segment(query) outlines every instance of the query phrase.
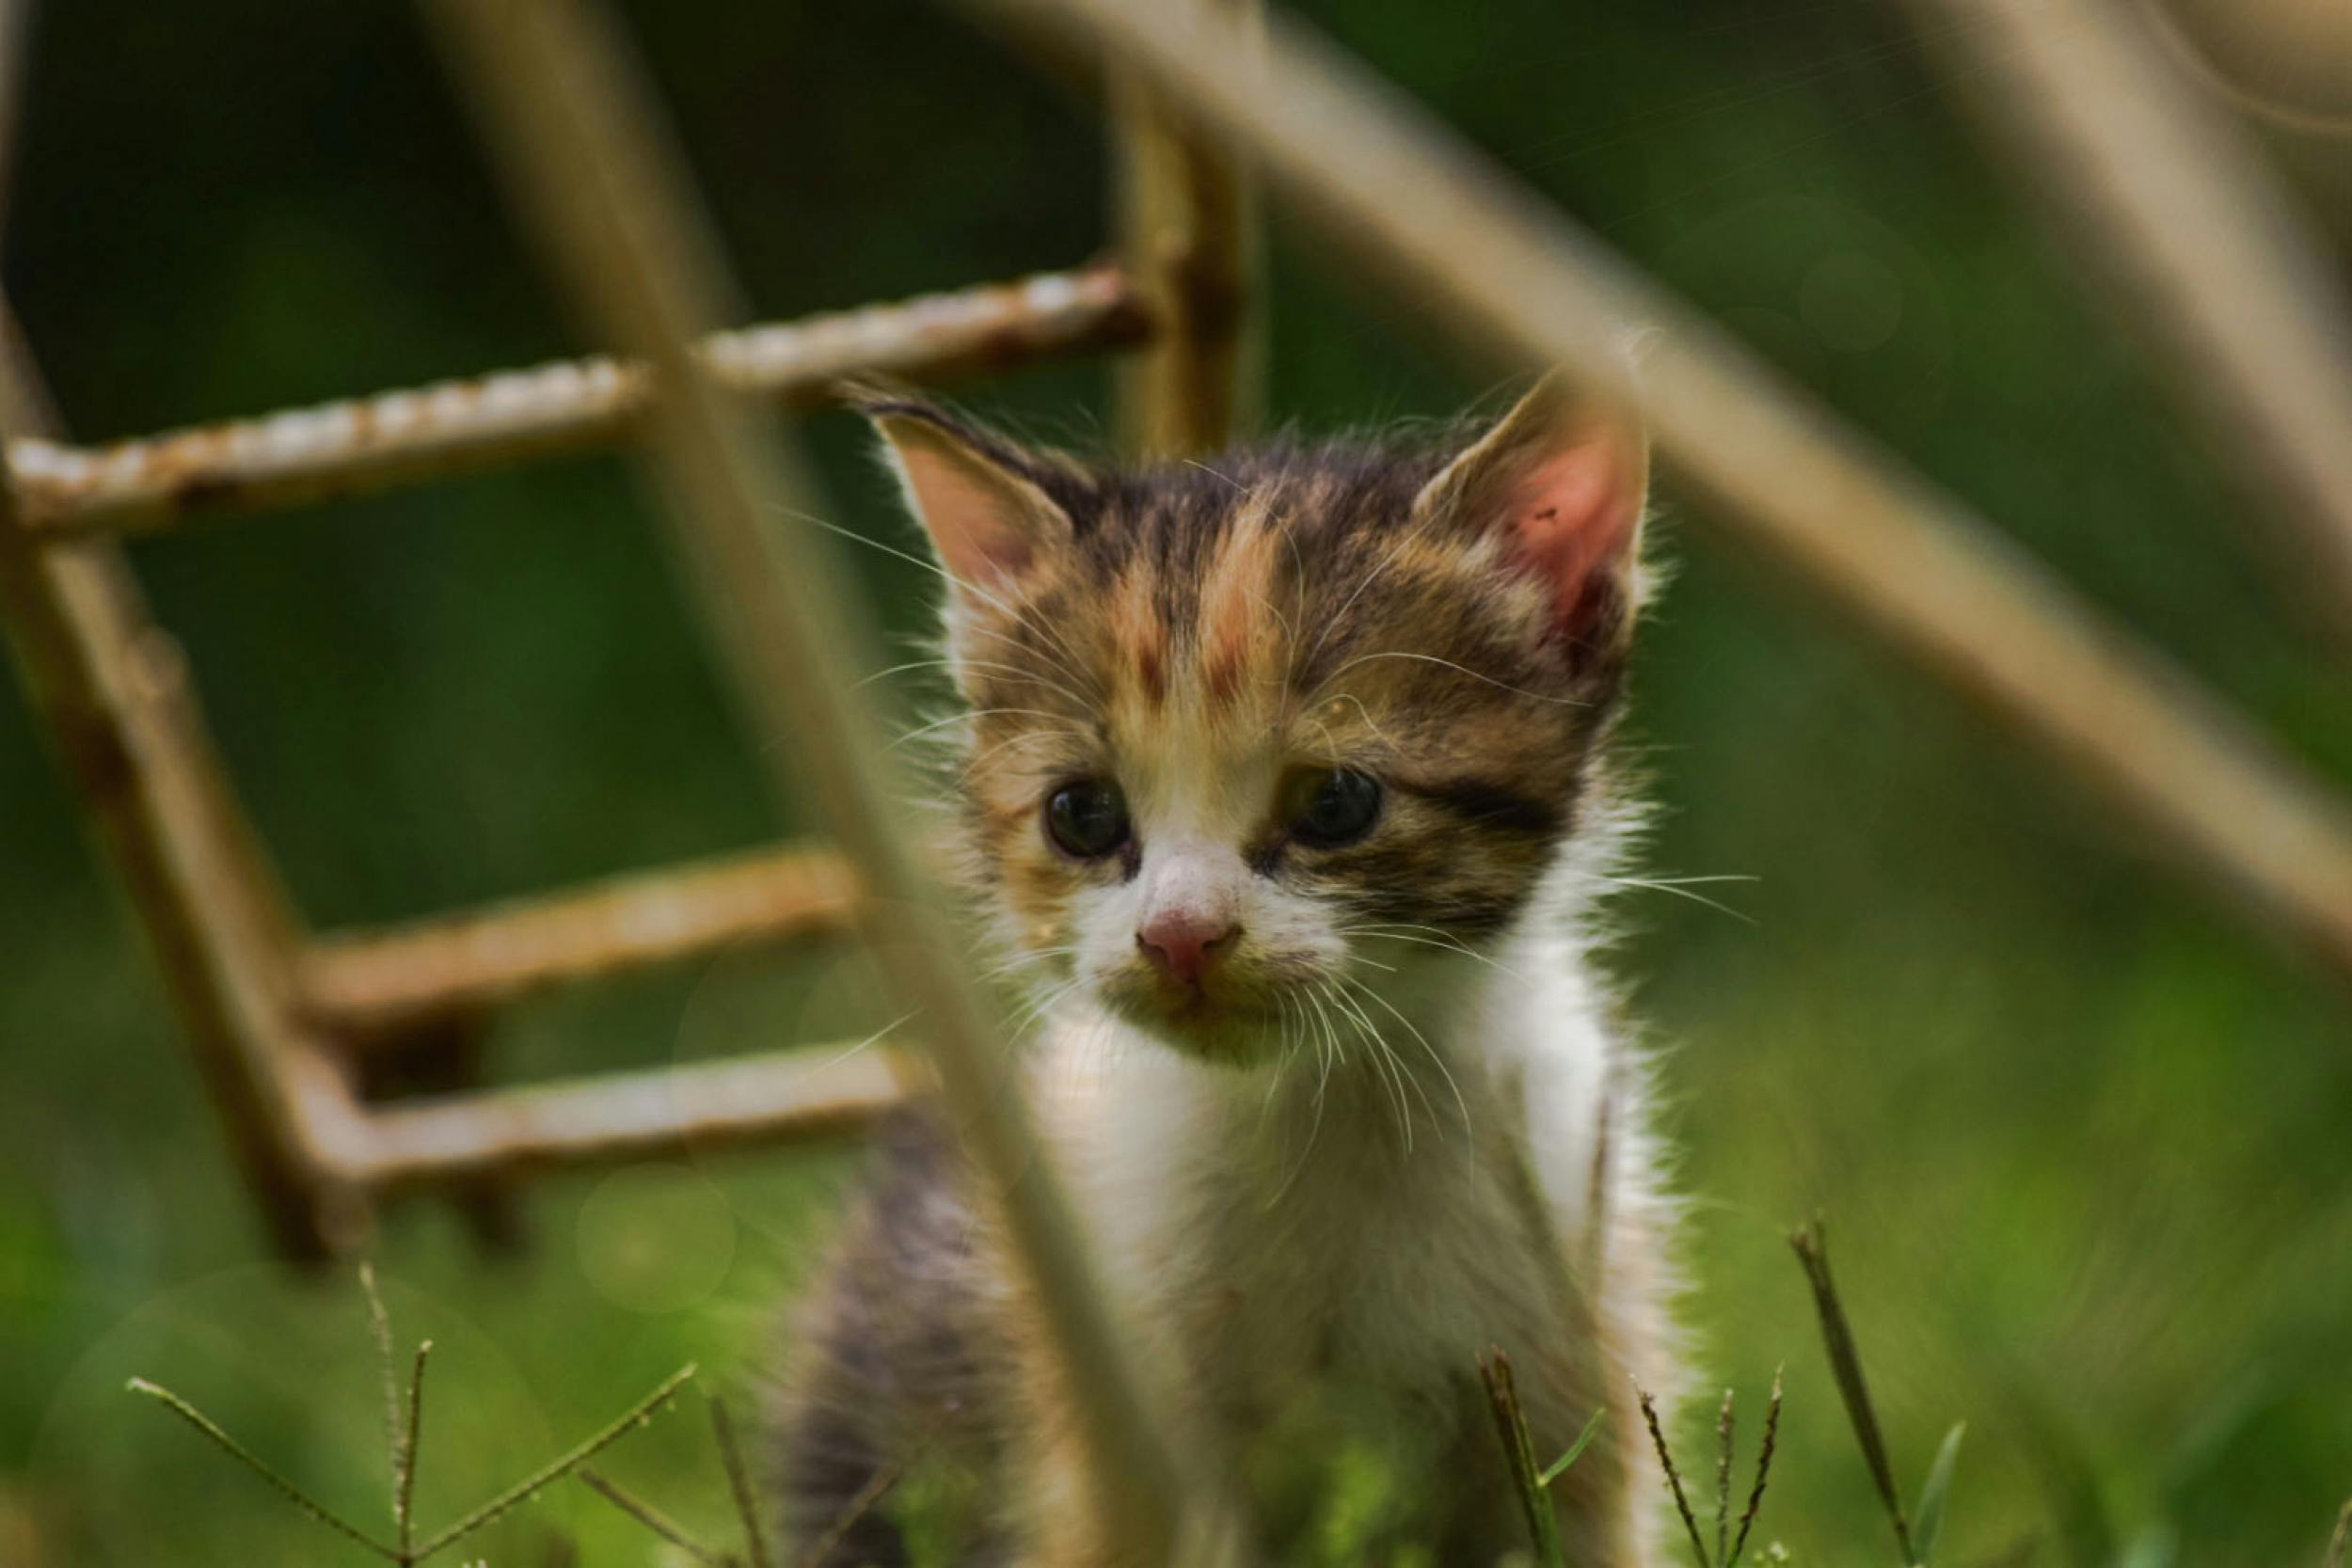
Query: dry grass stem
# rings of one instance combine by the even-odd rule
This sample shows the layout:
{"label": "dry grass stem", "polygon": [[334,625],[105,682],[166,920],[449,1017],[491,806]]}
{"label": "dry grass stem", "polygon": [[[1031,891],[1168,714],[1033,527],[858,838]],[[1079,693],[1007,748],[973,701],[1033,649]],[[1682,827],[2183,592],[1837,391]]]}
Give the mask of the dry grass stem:
{"label": "dry grass stem", "polygon": [[2324,1561],[2324,1568],[2345,1568],[2348,1550],[2352,1550],[2352,1498],[2348,1498],[2342,1508]]}
{"label": "dry grass stem", "polygon": [[323,1525],[390,1561],[403,1562],[404,1555],[391,1546],[375,1540],[314,1499],[245,1447],[205,1415],[177,1394],[143,1378],[131,1378],[125,1386],[131,1391],[156,1400],[270,1485],[297,1509]]}
{"label": "dry grass stem", "polygon": [[634,1406],[580,1444],[472,1511],[405,1557],[395,1554],[395,1561],[419,1562],[500,1518],[555,1481],[564,1478],[631,1430],[645,1424],[699,1370],[691,1363],[666,1380]]}
{"label": "dry grass stem", "polygon": [[746,1553],[753,1568],[771,1568],[771,1560],[759,1518],[757,1499],[731,1418],[723,1402],[715,1398],[708,1402],[712,1428],[744,1537]]}
{"label": "dry grass stem", "polygon": [[1699,1568],[1709,1568],[1708,1555],[1686,1495],[1682,1481],[1661,1426],[1653,1399],[1637,1382],[1634,1386],[1648,1433],[1692,1545]]}
{"label": "dry grass stem", "polygon": [[1784,1365],[1776,1368],[1772,1386],[1754,1483],[1739,1522],[1739,1527],[1728,1555],[1720,1568],[1735,1568],[1744,1550],[1753,1526],[1760,1511],[1776,1449],[1777,1430],[1782,1407]]}
{"label": "dry grass stem", "polygon": [[1735,1424],[1733,1390],[1725,1388],[1721,1404],[1717,1428],[1718,1443],[1715,1563],[1721,1565],[1728,1561],[1730,1481],[1734,1452]]}
{"label": "dry grass stem", "polygon": [[394,1513],[400,1551],[405,1560],[410,1558],[413,1536],[413,1495],[421,1422],[421,1393],[425,1370],[434,1341],[421,1339],[415,1350],[408,1385],[404,1424],[399,1430],[392,1451],[394,1478]]}
{"label": "dry grass stem", "polygon": [[402,1400],[398,1381],[391,1328],[372,1263],[364,1259],[358,1266],[358,1278],[368,1312],[371,1336],[376,1351],[385,1408],[386,1433],[390,1473],[390,1501],[395,1525],[401,1517],[400,1479],[403,1466],[403,1446]]}
{"label": "dry grass stem", "polygon": [[1851,1425],[1891,1524],[1905,1564],[1915,1562],[1909,1524],[1897,1487],[1883,1433],[1867,1386],[1856,1344],[1834,1283],[1826,1252],[1825,1227],[1818,1215],[1810,1225],[1791,1233],[1789,1240],[1811,1285],[1832,1369]]}
{"label": "dry grass stem", "polygon": [[800,1559],[796,1568],[815,1568],[830,1560],[831,1555],[860,1520],[866,1516],[904,1476],[914,1456],[911,1455],[880,1468],[841,1509],[825,1531]]}
{"label": "dry grass stem", "polygon": [[1556,1517],[1540,1474],[1508,1355],[1495,1348],[1478,1364],[1491,1412],[1526,1518],[1537,1568],[1564,1568],[1565,1562]]}
{"label": "dry grass stem", "polygon": [[730,1555],[718,1552],[699,1542],[667,1515],[592,1468],[583,1466],[576,1472],[577,1479],[657,1535],[708,1568],[733,1568],[739,1560]]}

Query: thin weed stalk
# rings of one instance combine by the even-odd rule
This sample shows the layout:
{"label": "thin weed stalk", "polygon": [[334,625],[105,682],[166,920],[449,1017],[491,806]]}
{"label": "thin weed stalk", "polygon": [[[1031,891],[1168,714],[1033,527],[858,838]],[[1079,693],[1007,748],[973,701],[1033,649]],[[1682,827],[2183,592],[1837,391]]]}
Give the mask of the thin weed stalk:
{"label": "thin weed stalk", "polygon": [[881,1500],[905,1475],[909,1462],[903,1461],[880,1468],[841,1509],[826,1529],[800,1559],[796,1568],[815,1568],[826,1562],[852,1528],[877,1506]]}
{"label": "thin weed stalk", "polygon": [[1556,1516],[1546,1490],[1545,1478],[1538,1467],[1509,1357],[1498,1347],[1478,1364],[1499,1438],[1502,1446],[1526,1518],[1538,1568],[1566,1568]]}
{"label": "thin weed stalk", "polygon": [[390,1324],[371,1260],[358,1263],[358,1277],[367,1309],[372,1338],[376,1351],[385,1411],[386,1435],[391,1477],[390,1504],[396,1528],[403,1513],[399,1478],[403,1468],[403,1402],[397,1375],[395,1353]]}
{"label": "thin weed stalk", "polygon": [[723,1403],[714,1397],[709,1402],[710,1419],[735,1507],[740,1522],[751,1568],[771,1568],[771,1560],[758,1514],[757,1498],[729,1415]]}
{"label": "thin weed stalk", "polygon": [[675,1373],[628,1411],[575,1447],[485,1502],[419,1546],[408,1562],[421,1561],[500,1518],[555,1481],[564,1478],[630,1431],[646,1424],[699,1370],[691,1362]]}
{"label": "thin weed stalk", "polygon": [[1734,1534],[1730,1509],[1731,1475],[1736,1455],[1736,1402],[1733,1390],[1725,1389],[1716,1426],[1717,1443],[1715,1543],[1710,1554],[1650,1394],[1637,1383],[1633,1386],[1653,1447],[1699,1568],[1736,1568],[1760,1511],[1777,1446],[1777,1433],[1783,1399],[1782,1370],[1776,1369],[1769,1401],[1754,1480]]}
{"label": "thin weed stalk", "polygon": [[684,1528],[646,1501],[630,1493],[594,1468],[583,1466],[576,1473],[579,1481],[646,1528],[650,1531],[707,1568],[735,1568],[739,1560],[732,1555],[714,1550],[691,1536]]}
{"label": "thin weed stalk", "polygon": [[1791,1233],[1789,1240],[1811,1286],[1833,1373],[1866,1463],[1892,1525],[1904,1565],[1915,1563],[1910,1527],[1897,1487],[1883,1433],[1865,1379],[1858,1350],[1830,1271],[1823,1221],[1818,1214],[1810,1224]]}
{"label": "thin weed stalk", "polygon": [[1725,1388],[1721,1404],[1717,1428],[1718,1449],[1716,1510],[1715,1513],[1716,1540],[1713,1561],[1720,1565],[1728,1563],[1729,1520],[1729,1504],[1735,1433],[1734,1397],[1731,1388]]}
{"label": "thin weed stalk", "polygon": [[[156,1401],[262,1480],[305,1515],[401,1568],[411,1568],[490,1524],[549,1485],[581,1469],[588,1460],[634,1429],[645,1425],[698,1370],[691,1363],[681,1369],[611,1423],[419,1544],[413,1541],[413,1491],[420,1451],[422,1386],[432,1341],[421,1341],[415,1352],[404,1400],[393,1356],[391,1328],[372,1268],[363,1264],[358,1274],[383,1382],[396,1543],[381,1542],[321,1503],[253,1452],[186,1399],[147,1379],[132,1378],[128,1390]],[[728,1433],[724,1445],[732,1479],[741,1488],[740,1462]],[[638,1514],[650,1525],[649,1511]]]}
{"label": "thin weed stalk", "polygon": [[421,1426],[421,1400],[425,1370],[434,1341],[428,1338],[420,1341],[414,1354],[407,1389],[405,1422],[392,1449],[395,1520],[400,1552],[405,1560],[413,1560],[413,1495]]}
{"label": "thin weed stalk", "polygon": [[395,1547],[376,1540],[301,1490],[298,1486],[248,1449],[190,1402],[170,1390],[143,1378],[134,1377],[126,1385],[128,1390],[158,1402],[268,1484],[294,1507],[326,1527],[390,1561],[403,1562],[402,1555]]}
{"label": "thin weed stalk", "polygon": [[1744,1550],[1753,1526],[1760,1511],[1776,1449],[1777,1430],[1782,1407],[1784,1365],[1776,1368],[1771,1389],[1755,1481],[1739,1522],[1737,1533],[1722,1568],[1735,1568]]}
{"label": "thin weed stalk", "polygon": [[1653,1397],[1636,1382],[1635,1391],[1654,1449],[1661,1463],[1678,1513],[1692,1545],[1698,1568],[1710,1568],[1708,1550],[1690,1505],[1680,1475],[1661,1425]]}

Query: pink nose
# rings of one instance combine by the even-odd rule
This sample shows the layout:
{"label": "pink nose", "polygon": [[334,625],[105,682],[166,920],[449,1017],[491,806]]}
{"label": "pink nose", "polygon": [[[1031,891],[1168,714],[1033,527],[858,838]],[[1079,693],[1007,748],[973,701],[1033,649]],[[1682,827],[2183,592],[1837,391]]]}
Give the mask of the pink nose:
{"label": "pink nose", "polygon": [[1232,947],[1240,928],[1228,918],[1170,910],[1152,916],[1137,933],[1136,940],[1146,958],[1171,978],[1187,987],[1198,988],[1213,959]]}

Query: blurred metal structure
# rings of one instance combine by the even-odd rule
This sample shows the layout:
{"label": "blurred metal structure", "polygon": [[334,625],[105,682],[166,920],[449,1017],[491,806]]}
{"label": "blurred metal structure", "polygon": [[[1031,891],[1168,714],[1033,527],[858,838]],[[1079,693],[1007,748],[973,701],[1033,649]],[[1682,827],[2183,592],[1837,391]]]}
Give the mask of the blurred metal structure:
{"label": "blurred metal structure", "polygon": [[[2344,975],[2352,975],[2352,819],[2336,795],[2156,653],[2123,633],[1981,520],[1836,418],[1462,140],[1300,26],[1271,19],[1263,38],[1202,5],[1124,0],[963,0],[970,8],[1065,45],[1105,51],[1138,70],[1196,118],[1240,139],[1347,256],[1492,358],[1518,367],[1562,366],[1644,422],[1661,458],[1708,506],[1705,515],[1795,567],[1854,619],[2047,752],[2204,879],[2228,888]],[[1631,327],[1654,328],[1634,374],[1624,341]]]}
{"label": "blurred metal structure", "polygon": [[[362,1242],[376,1195],[434,1186],[487,1198],[518,1172],[712,1145],[829,1136],[857,1129],[902,1098],[910,1082],[890,1053],[818,1045],[700,1066],[529,1087],[485,1089],[471,1084],[475,1042],[499,1007],[547,989],[761,942],[852,931],[866,908],[861,875],[830,846],[791,846],[381,931],[310,932],[292,906],[211,742],[176,642],[150,615],[117,539],[193,520],[289,506],[649,437],[676,401],[644,362],[597,356],[96,448],[73,446],[56,424],[12,315],[5,315],[7,483],[0,485],[0,612],[27,685],[146,932],[244,1175],[279,1246],[292,1257],[321,1258]],[[693,361],[719,388],[790,407],[810,404],[839,378],[876,373],[922,380],[1009,369],[1059,356],[1146,350],[1173,372],[1131,388],[1147,404],[1245,379],[1230,325],[1239,311],[1176,310],[1186,291],[1135,282],[1185,264],[1161,250],[1144,264],[1125,256],[1005,283],[707,335]],[[1238,219],[1237,170],[1209,149],[1170,143],[1166,124],[1138,109],[1121,124],[1137,162],[1171,173],[1152,210],[1181,232],[1228,233]],[[1150,405],[1128,417],[1135,429],[1181,430],[1183,446],[1216,444],[1236,398],[1219,393],[1211,413]],[[379,1104],[373,1085],[405,1077],[439,1092]],[[21,66],[14,49],[0,49],[0,73]]]}
{"label": "blurred metal structure", "polygon": [[2008,146],[2015,171],[2118,291],[2121,320],[2162,352],[2183,401],[2215,425],[2221,451],[2238,466],[2278,529],[2280,578],[2338,640],[2338,653],[2352,652],[2352,321],[2326,254],[2255,141],[2185,73],[2159,40],[2157,12],[2118,0],[1911,0],[1914,8],[1952,25],[1921,29],[1951,58],[1953,83],[1969,87],[1989,132]]}

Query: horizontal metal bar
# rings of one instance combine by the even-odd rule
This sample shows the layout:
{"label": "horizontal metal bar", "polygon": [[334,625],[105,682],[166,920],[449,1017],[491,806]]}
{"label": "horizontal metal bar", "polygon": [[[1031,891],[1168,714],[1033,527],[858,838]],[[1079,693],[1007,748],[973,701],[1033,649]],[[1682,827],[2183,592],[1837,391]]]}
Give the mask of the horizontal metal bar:
{"label": "horizontal metal bar", "polygon": [[[36,439],[13,440],[6,450],[27,531],[39,535],[160,531],[194,515],[256,511],[362,493],[506,463],[612,445],[632,436],[652,397],[653,379],[645,367],[600,355],[93,448]],[[842,378],[875,373],[927,380],[1140,343],[1150,336],[1150,320],[1118,266],[1104,264],[710,335],[700,349],[718,380],[736,390],[789,403],[808,403]]]}
{"label": "horizontal metal bar", "polygon": [[401,1102],[363,1117],[327,1150],[335,1177],[373,1195],[391,1190],[520,1175],[551,1167],[610,1164],[759,1143],[815,1140],[856,1133],[906,1099],[894,1052],[879,1044],[866,1047],[819,1047]]}
{"label": "horizontal metal bar", "polygon": [[390,1036],[437,1017],[485,1010],[555,986],[675,961],[739,942],[771,942],[847,927],[857,911],[856,879],[836,854],[816,849],[780,849],[626,877],[582,888],[382,931],[336,933],[313,942],[300,961],[300,995],[305,1012],[322,1026],[358,1044]]}

